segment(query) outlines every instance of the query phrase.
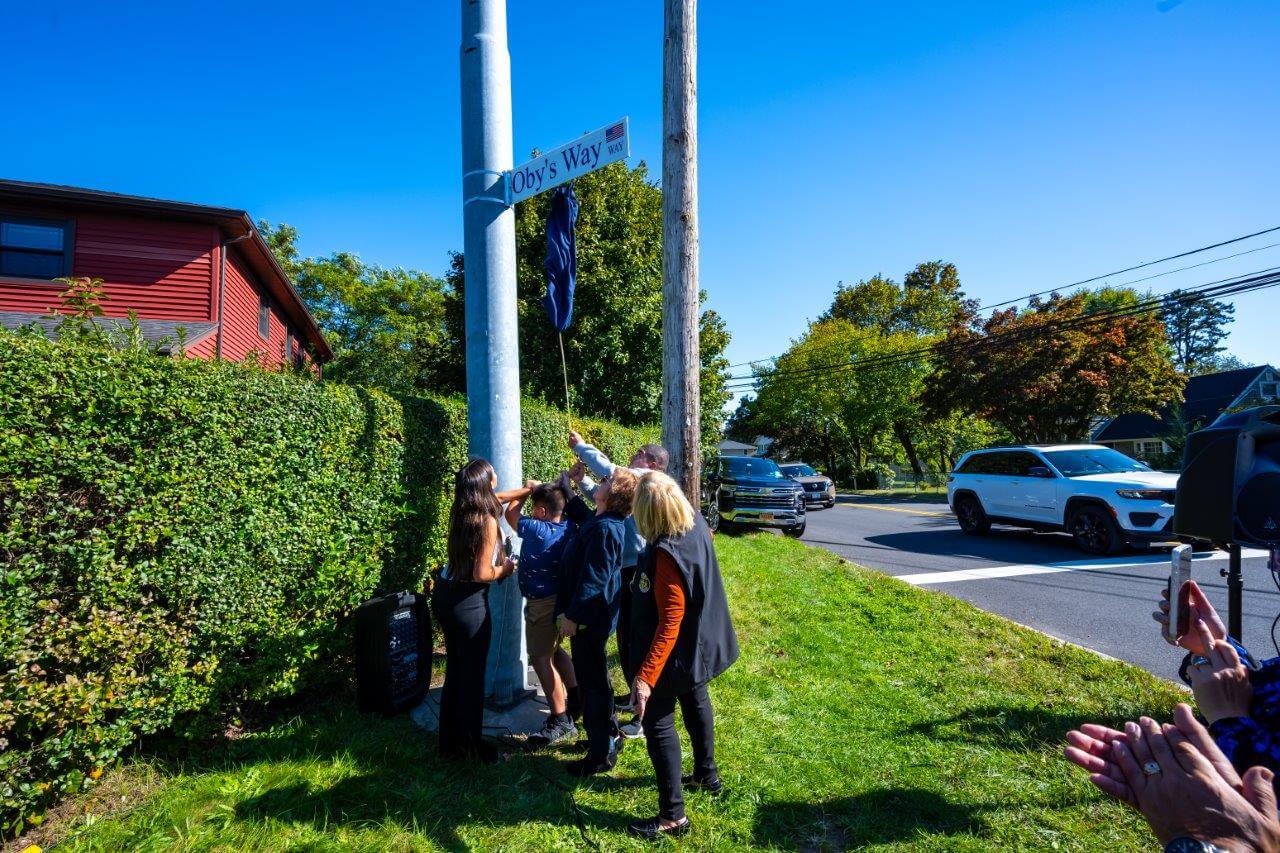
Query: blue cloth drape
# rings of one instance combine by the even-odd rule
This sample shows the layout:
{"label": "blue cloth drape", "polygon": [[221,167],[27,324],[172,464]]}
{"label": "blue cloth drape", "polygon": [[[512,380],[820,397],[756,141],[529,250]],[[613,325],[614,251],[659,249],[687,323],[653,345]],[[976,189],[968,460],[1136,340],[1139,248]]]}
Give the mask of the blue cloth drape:
{"label": "blue cloth drape", "polygon": [[544,265],[547,276],[547,291],[542,300],[553,326],[561,333],[567,330],[572,320],[573,298],[576,281],[576,246],[575,227],[579,205],[571,183],[553,189],[546,230],[547,236],[547,247]]}

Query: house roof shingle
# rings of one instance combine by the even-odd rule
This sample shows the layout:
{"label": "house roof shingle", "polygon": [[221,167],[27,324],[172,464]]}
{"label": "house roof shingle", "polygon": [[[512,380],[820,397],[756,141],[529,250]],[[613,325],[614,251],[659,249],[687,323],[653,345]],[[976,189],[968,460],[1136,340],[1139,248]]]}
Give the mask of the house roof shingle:
{"label": "house roof shingle", "polygon": [[[1184,393],[1184,401],[1181,405],[1182,414],[1188,423],[1208,426],[1248,388],[1270,366],[1261,365],[1193,377],[1188,380]],[[1126,441],[1158,438],[1168,432],[1166,424],[1174,415],[1175,406],[1165,406],[1158,418],[1142,413],[1132,413],[1119,416],[1106,423],[1093,437],[1094,442]]]}

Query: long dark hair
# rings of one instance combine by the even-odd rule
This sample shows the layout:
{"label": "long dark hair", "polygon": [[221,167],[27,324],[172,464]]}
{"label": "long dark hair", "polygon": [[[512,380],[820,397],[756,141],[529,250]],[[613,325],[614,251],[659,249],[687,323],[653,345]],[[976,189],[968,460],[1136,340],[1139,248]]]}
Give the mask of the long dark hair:
{"label": "long dark hair", "polygon": [[476,556],[484,545],[485,534],[489,519],[497,520],[501,515],[501,507],[493,488],[494,469],[488,461],[482,458],[474,458],[456,472],[454,499],[451,510],[447,546],[449,578],[462,581],[472,580]]}

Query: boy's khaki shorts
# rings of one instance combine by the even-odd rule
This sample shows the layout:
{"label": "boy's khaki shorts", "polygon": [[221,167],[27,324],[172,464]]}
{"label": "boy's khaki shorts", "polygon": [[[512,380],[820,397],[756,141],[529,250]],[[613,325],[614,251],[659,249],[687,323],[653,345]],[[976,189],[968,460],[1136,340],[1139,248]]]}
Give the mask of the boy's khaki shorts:
{"label": "boy's khaki shorts", "polygon": [[560,640],[559,631],[554,616],[556,595],[535,599],[527,599],[525,607],[525,626],[526,646],[528,655],[534,657],[543,657],[552,655]]}

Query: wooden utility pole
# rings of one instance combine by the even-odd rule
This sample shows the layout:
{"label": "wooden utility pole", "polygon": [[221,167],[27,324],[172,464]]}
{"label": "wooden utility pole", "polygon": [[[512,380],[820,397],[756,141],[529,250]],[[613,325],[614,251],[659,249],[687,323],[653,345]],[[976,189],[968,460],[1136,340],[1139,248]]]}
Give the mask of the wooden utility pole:
{"label": "wooden utility pole", "polygon": [[699,322],[696,94],[696,0],[665,0],[663,75],[663,392],[662,441],[670,455],[670,472],[693,502],[699,501],[701,464]]}

